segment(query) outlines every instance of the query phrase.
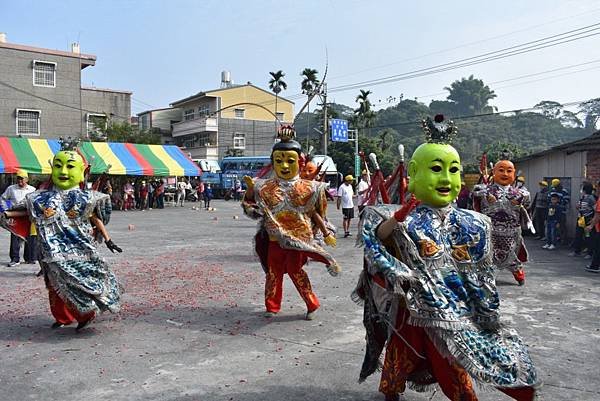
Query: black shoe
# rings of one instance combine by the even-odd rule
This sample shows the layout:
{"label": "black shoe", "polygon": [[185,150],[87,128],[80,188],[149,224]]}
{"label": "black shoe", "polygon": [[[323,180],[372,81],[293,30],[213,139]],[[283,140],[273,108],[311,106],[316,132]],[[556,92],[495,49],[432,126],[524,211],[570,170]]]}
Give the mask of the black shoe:
{"label": "black shoe", "polygon": [[347,232],[345,232],[344,237],[345,238],[347,238],[350,234]]}
{"label": "black shoe", "polygon": [[589,265],[584,269],[587,271],[596,273],[600,273],[600,266],[593,266]]}
{"label": "black shoe", "polygon": [[65,326],[66,325],[58,322],[54,322],[51,326],[51,329],[56,329],[61,328]]}
{"label": "black shoe", "polygon": [[89,324],[93,319],[91,318],[82,322],[79,322],[76,328],[76,331],[80,331],[81,330]]}

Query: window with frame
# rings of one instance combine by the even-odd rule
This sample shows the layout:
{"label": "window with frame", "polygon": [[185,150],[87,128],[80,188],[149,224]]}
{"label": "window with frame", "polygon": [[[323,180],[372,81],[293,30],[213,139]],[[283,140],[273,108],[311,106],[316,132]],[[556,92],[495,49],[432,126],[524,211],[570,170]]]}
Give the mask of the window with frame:
{"label": "window with frame", "polygon": [[278,120],[283,122],[284,120],[284,113],[282,112],[278,112],[277,111],[276,116]]}
{"label": "window with frame", "polygon": [[86,128],[88,135],[94,135],[99,136],[97,135],[103,136],[105,131],[107,127],[107,119],[106,115],[102,114],[98,114],[88,113],[86,121]]}
{"label": "window with frame", "polygon": [[50,62],[39,61],[35,60],[33,63],[33,82],[34,86],[52,87],[56,87],[56,63]]}
{"label": "window with frame", "polygon": [[194,118],[194,109],[188,109],[184,111],[184,120],[193,120]]}
{"label": "window with frame", "polygon": [[17,135],[40,135],[40,110],[36,110],[16,109],[16,131]]}
{"label": "window with frame", "polygon": [[210,113],[210,108],[208,104],[204,105],[199,106],[198,111],[199,118],[200,117],[208,117]]}
{"label": "window with frame", "polygon": [[245,112],[245,110],[243,109],[237,108],[233,110],[235,111],[234,112],[235,118],[244,118]]}
{"label": "window with frame", "polygon": [[233,137],[233,148],[236,149],[245,149],[245,134],[243,133],[235,133]]}

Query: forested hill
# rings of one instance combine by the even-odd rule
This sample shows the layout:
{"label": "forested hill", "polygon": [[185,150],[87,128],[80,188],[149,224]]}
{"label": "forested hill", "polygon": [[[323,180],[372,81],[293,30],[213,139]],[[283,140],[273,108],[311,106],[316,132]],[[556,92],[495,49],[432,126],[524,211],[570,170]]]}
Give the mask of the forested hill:
{"label": "forested hill", "polygon": [[[453,118],[451,113],[445,114],[447,119],[452,119],[458,127],[459,136],[454,140],[454,145],[458,150],[465,166],[470,170],[474,169],[478,159],[485,150],[492,155],[503,148],[509,147],[516,156],[532,153],[588,136],[591,132],[570,121],[566,121],[563,113],[559,110],[551,113],[545,110],[541,112],[526,112],[506,114],[496,114],[489,112],[477,117],[461,117]],[[396,105],[373,113],[374,117],[370,124],[361,124],[353,110],[348,106],[336,104],[332,105],[333,111],[329,117],[349,119],[351,128],[360,127],[360,148],[366,152],[373,151],[379,155],[384,170],[392,169],[397,159],[397,144],[404,144],[408,157],[415,148],[425,140],[420,122],[423,118],[448,110],[440,110],[434,102],[429,106],[414,100],[402,100]],[[329,153],[338,164],[338,169],[343,172],[352,172],[354,166],[352,156],[354,145],[350,143],[346,144],[337,143],[329,145]],[[319,136],[314,127],[322,130],[322,112],[310,113],[310,141],[319,150],[316,140]],[[296,127],[299,138],[305,142],[308,129],[308,114],[304,113],[297,118]]]}

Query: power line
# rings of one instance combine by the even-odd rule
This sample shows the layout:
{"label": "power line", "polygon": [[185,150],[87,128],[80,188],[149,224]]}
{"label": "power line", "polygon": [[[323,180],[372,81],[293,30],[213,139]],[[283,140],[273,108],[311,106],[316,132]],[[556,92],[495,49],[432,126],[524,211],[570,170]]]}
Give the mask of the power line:
{"label": "power line", "polygon": [[[514,56],[539,50],[582,39],[600,34],[600,23],[595,24],[559,34],[513,46],[487,53],[433,66],[377,79],[373,80],[339,86],[330,89],[330,92],[338,92],[360,88],[366,86],[371,86],[411,79],[464,67]],[[577,30],[582,32],[575,33]]]}
{"label": "power line", "polygon": [[522,29],[514,31],[488,38],[472,42],[467,43],[450,48],[437,51],[414,57],[378,66],[343,75],[331,77],[333,81],[340,78],[354,75],[399,64],[420,59],[439,54],[450,52],[450,51],[482,43],[513,35],[514,34],[527,31],[561,21],[578,17],[584,15],[588,15],[595,12],[600,11],[600,8],[596,8],[579,14],[553,20],[541,24],[535,25]]}
{"label": "power line", "polygon": [[[557,68],[534,73],[519,76],[491,82],[490,81],[489,85],[513,81],[525,78],[537,76],[568,69],[600,62],[600,59],[590,61]],[[494,90],[523,85],[529,83],[542,81],[548,79],[552,79],[557,77],[569,75],[587,71],[599,68],[598,66],[590,68],[552,76],[541,79],[523,82],[522,83],[494,88]],[[416,99],[433,97],[441,95],[447,95],[448,91],[446,91],[429,94],[410,97]],[[372,104],[373,107],[390,107],[390,105],[395,105],[400,103],[400,101],[390,101],[382,103]]]}

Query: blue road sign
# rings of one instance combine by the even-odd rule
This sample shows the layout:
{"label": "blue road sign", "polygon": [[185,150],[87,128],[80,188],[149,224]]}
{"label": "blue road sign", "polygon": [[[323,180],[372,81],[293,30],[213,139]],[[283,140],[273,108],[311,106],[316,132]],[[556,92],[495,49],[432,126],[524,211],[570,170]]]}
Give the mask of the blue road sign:
{"label": "blue road sign", "polygon": [[331,119],[331,140],[334,142],[348,142],[348,121],[341,119]]}

